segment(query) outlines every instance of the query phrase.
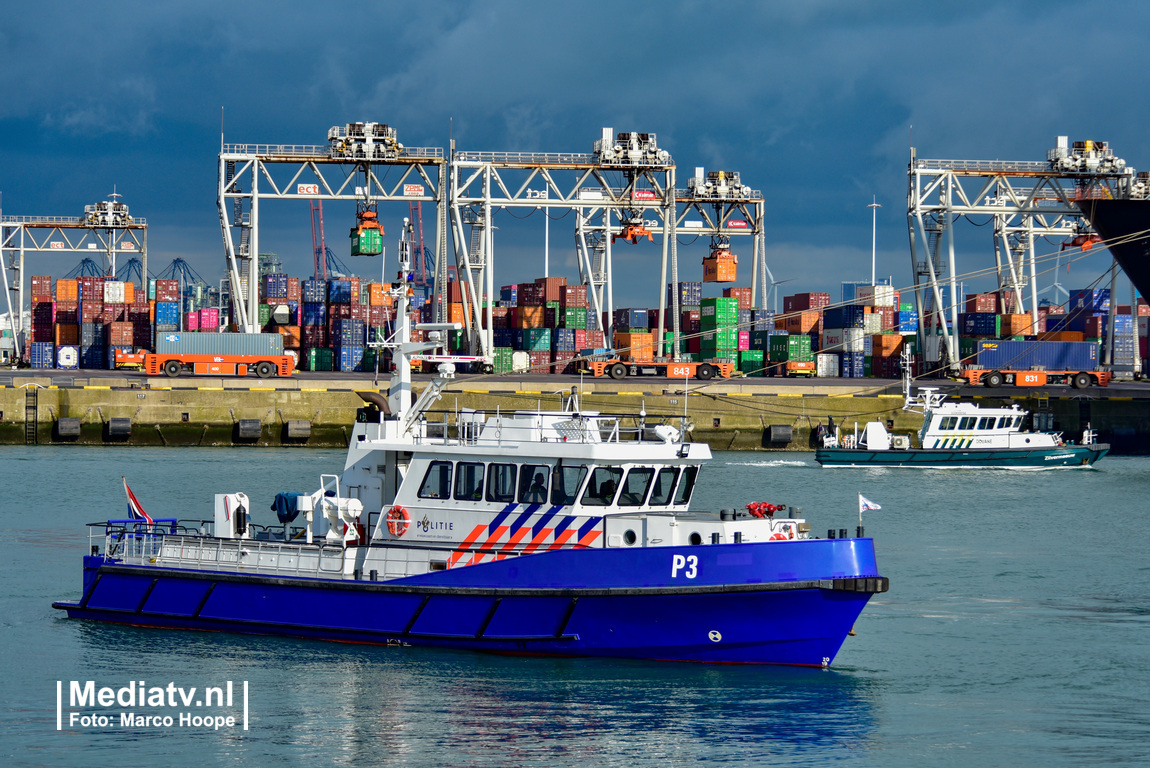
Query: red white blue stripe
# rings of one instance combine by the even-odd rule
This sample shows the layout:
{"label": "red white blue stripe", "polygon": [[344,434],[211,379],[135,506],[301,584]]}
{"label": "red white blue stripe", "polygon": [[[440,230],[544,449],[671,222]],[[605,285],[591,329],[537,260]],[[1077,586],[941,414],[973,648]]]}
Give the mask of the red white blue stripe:
{"label": "red white blue stripe", "polygon": [[122,477],[127,500],[129,515],[131,519],[144,521],[149,524],[154,524],[154,520],[146,512],[126,482],[126,478]]}

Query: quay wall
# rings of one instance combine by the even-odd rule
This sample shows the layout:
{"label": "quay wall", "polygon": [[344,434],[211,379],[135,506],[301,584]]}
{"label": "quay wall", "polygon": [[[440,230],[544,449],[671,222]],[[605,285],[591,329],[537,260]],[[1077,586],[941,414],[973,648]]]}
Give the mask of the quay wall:
{"label": "quay wall", "polygon": [[[355,390],[381,391],[368,380],[301,380],[267,381],[226,379],[166,380],[161,379],[98,377],[55,383],[48,377],[23,376],[0,387],[0,443],[196,446],[231,445],[325,447],[346,447],[357,408],[363,405]],[[572,388],[581,386],[582,409],[626,416],[633,425],[644,410],[648,425],[665,421],[678,424],[686,408],[692,438],[719,450],[811,450],[813,431],[830,417],[847,432],[872,420],[884,421],[896,433],[915,433],[922,417],[902,410],[903,398],[896,385],[847,387],[812,384],[764,384],[735,380],[710,383],[690,382],[686,396],[682,384],[657,379],[569,383],[557,390],[552,382],[507,380],[475,381],[460,379],[447,388],[432,418],[453,421],[455,412],[465,408],[488,412],[559,407]],[[987,398],[970,388],[957,397],[993,404],[1017,402],[1023,409],[1052,412],[1056,428],[1075,441],[1088,422],[1117,453],[1150,455],[1150,399],[1104,397],[1095,391],[1085,395],[1072,390],[1027,392],[1007,398]],[[61,434],[60,418],[76,420],[68,434]]]}

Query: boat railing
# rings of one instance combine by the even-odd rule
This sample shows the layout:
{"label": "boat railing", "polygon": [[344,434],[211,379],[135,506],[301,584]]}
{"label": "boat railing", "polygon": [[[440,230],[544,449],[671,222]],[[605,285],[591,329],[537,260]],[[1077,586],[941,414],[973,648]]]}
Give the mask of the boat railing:
{"label": "boat railing", "polygon": [[196,570],[219,570],[277,575],[310,576],[320,578],[341,578],[344,567],[344,548],[323,543],[309,545],[302,543],[264,539],[232,539],[216,538],[187,525],[128,526],[99,523],[89,525],[92,533],[104,526],[104,550],[107,557],[129,564],[162,566]]}
{"label": "boat railing", "polygon": [[[413,439],[417,444],[478,446],[487,445],[496,447],[513,440],[508,435],[514,435],[513,442],[545,442],[603,443],[640,442],[649,439],[654,442],[663,442],[661,438],[653,437],[652,427],[647,425],[624,426],[622,417],[608,416],[580,417],[576,414],[571,414],[571,420],[566,422],[527,425],[499,422],[489,429],[486,424],[468,420],[458,422],[450,421],[445,413],[442,420],[424,422],[423,434],[417,434]],[[569,423],[581,418],[586,422],[575,428],[570,428]]]}

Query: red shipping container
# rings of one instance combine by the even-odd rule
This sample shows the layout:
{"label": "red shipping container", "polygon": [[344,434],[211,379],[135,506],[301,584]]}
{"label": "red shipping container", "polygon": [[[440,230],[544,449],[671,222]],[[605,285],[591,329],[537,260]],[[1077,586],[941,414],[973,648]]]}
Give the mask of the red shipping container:
{"label": "red shipping container", "polygon": [[551,365],[551,350],[544,351],[534,351],[528,352],[530,359],[530,367],[532,373],[548,373],[554,371]]}
{"label": "red shipping container", "polygon": [[688,310],[681,312],[680,318],[680,329],[681,333],[699,333],[701,329],[701,310]]}
{"label": "red shipping container", "polygon": [[517,305],[521,307],[526,306],[538,306],[546,303],[542,298],[544,294],[543,287],[535,283],[519,283],[517,286]]}
{"label": "red shipping container", "polygon": [[564,289],[567,279],[564,277],[548,277],[546,278],[538,278],[534,281],[537,286],[543,303],[554,301],[562,302],[564,298]]}
{"label": "red shipping container", "polygon": [[36,303],[51,302],[54,298],[53,294],[52,279],[50,276],[32,276],[31,281],[31,302]]}
{"label": "red shipping container", "polygon": [[829,293],[821,292],[807,292],[784,297],[784,304],[783,309],[784,313],[799,312],[817,309],[829,306],[830,302],[830,297]]}
{"label": "red shipping container", "polygon": [[966,298],[965,309],[965,313],[996,313],[998,308],[997,293],[967,294]]}
{"label": "red shipping container", "polygon": [[[132,322],[122,321],[110,322],[106,325],[106,338],[108,346],[131,346],[133,343],[135,326]],[[196,330],[196,328],[189,327],[188,330]]]}
{"label": "red shipping container", "polygon": [[159,302],[175,302],[179,301],[179,285],[178,280],[172,279],[156,279],[155,300]]}
{"label": "red shipping container", "polygon": [[289,277],[287,284],[287,300],[298,302],[301,300],[301,284],[299,278],[295,278]]}
{"label": "red shipping container", "polygon": [[881,306],[872,308],[874,312],[881,316],[880,326],[882,330],[891,330],[896,327],[895,316],[896,307],[885,307]]}
{"label": "red shipping container", "polygon": [[588,307],[588,302],[587,289],[586,285],[578,284],[580,285],[567,285],[563,286],[562,298],[560,300],[561,308],[565,309],[569,307],[575,308]]}
{"label": "red shipping container", "polygon": [[749,287],[730,287],[723,290],[723,296],[727,298],[735,298],[738,302],[738,310],[752,309],[753,303],[752,289]]}
{"label": "red shipping container", "polygon": [[127,320],[128,305],[124,304],[105,304],[100,315],[103,323],[119,322]]}

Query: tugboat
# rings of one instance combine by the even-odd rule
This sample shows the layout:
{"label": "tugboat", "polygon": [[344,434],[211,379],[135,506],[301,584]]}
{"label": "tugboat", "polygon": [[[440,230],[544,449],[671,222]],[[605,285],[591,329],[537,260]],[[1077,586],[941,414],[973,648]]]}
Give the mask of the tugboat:
{"label": "tugboat", "polygon": [[[430,409],[453,376],[454,361],[436,354],[445,325],[421,325],[428,340],[412,343],[405,290],[411,277],[411,241],[405,221],[396,286],[397,327],[388,345],[396,365],[387,395],[364,391],[342,473],[322,476],[315,492],[276,496],[280,525],[261,526],[251,521],[251,499],[239,492],[216,494],[213,522],[131,518],[94,524],[80,600],[53,604],[73,618],[155,627],[210,630],[404,646],[430,646],[524,655],[597,656],[723,663],[766,663],[824,667],[830,665],[870,597],[890,586],[876,568],[873,539],[846,534],[814,539],[800,509],[758,501],[713,513],[689,510],[701,466],[712,457],[707,445],[686,442],[684,428],[668,424],[625,426],[624,419],[583,409],[573,391],[562,410],[487,414],[465,411],[436,423]],[[439,375],[412,404],[410,361],[438,359]]]}
{"label": "tugboat", "polygon": [[922,413],[923,422],[918,434],[920,447],[913,448],[908,435],[891,435],[882,422],[869,422],[859,431],[856,424],[855,434],[844,434],[840,426],[821,426],[819,432],[821,443],[816,450],[816,462],[825,467],[1005,468],[1010,469],[1043,469],[1091,466],[1108,452],[1110,445],[1096,443],[1094,431],[1087,426],[1078,445],[1064,441],[1061,432],[1025,428],[1029,413],[1016,404],[996,408],[961,402],[944,402],[947,396],[930,387],[921,388],[915,398],[910,395],[910,376],[904,379],[904,410]]}

